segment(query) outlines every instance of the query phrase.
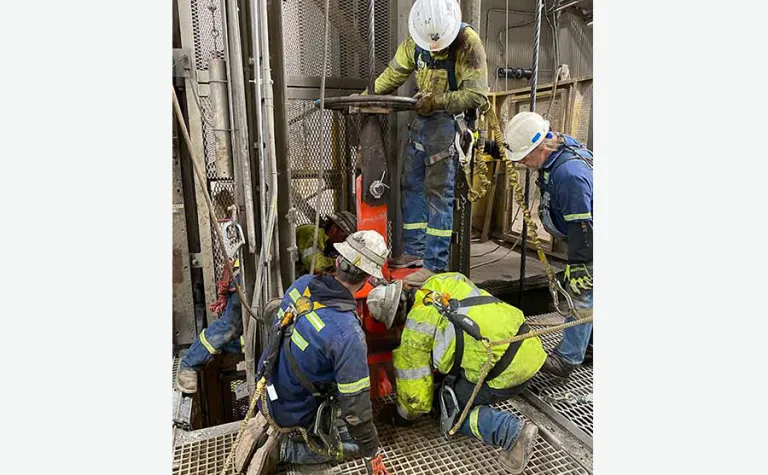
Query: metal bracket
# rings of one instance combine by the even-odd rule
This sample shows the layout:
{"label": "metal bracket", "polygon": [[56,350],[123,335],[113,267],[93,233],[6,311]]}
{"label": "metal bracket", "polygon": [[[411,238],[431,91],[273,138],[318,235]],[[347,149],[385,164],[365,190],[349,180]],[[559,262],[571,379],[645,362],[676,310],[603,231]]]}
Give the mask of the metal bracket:
{"label": "metal bracket", "polygon": [[189,55],[186,50],[179,48],[174,48],[173,51],[173,77],[179,77],[183,78],[190,77],[190,62]]}
{"label": "metal bracket", "polygon": [[190,253],[189,256],[189,260],[191,268],[202,268],[201,259],[200,253]]}

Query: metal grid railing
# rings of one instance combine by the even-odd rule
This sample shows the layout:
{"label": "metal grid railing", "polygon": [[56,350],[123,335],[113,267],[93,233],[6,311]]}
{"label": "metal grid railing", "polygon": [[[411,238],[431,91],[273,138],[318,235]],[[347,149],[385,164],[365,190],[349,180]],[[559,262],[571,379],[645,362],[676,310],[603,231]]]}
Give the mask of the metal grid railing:
{"label": "metal grid railing", "polygon": [[[591,362],[577,367],[566,381],[562,381],[540,372],[530,380],[527,390],[524,394],[537,406],[551,415],[558,414],[564,419],[580,430],[583,434],[576,433],[576,437],[593,437],[593,403],[559,401],[558,399],[568,393],[578,396],[587,396],[593,394],[593,370]],[[562,332],[541,336],[543,347],[548,351],[554,350],[562,337]],[[558,314],[552,313],[544,315],[529,317],[529,321],[563,319]],[[572,429],[566,423],[566,429]],[[548,408],[543,407],[545,404]]]}

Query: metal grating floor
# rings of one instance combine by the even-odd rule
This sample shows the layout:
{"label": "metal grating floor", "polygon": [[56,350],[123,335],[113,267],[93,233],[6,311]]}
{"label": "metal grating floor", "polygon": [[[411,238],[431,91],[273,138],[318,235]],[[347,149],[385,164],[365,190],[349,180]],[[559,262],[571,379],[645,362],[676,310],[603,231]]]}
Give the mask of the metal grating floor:
{"label": "metal grating floor", "polygon": [[[380,439],[384,450],[387,467],[393,475],[455,474],[509,475],[496,461],[501,449],[488,446],[474,439],[460,435],[448,439],[441,434],[436,424],[429,417],[408,428],[398,428],[377,424]],[[187,440],[179,440],[174,450],[173,475],[219,475],[235,437],[240,423],[231,423],[217,428],[205,429],[185,434]],[[564,449],[555,447],[540,435],[532,457],[524,473],[528,475],[589,475],[588,471],[581,466]],[[290,464],[278,466],[278,474],[285,475],[315,474],[354,475],[367,475],[363,459],[357,459],[340,464],[317,466],[294,466]],[[514,399],[497,404],[497,407],[523,417],[514,404]],[[390,397],[374,400],[374,413],[393,398]],[[235,474],[231,466],[226,473]]]}
{"label": "metal grating floor", "polygon": [[[586,444],[592,447],[593,427],[593,403],[556,401],[551,398],[561,397],[568,393],[578,396],[591,396],[593,392],[593,369],[591,363],[577,367],[566,382],[555,379],[545,373],[540,372],[529,382],[528,387],[523,394],[533,404],[553,418]],[[561,338],[562,332],[541,336],[544,348],[548,351],[555,349]],[[562,322],[562,317],[556,313],[528,317],[529,321]]]}
{"label": "metal grating floor", "polygon": [[[461,474],[508,475],[507,471],[496,463],[500,449],[488,446],[474,439],[459,434],[449,439],[440,432],[436,423],[429,418],[425,418],[407,429],[377,424],[380,440],[384,449],[386,465],[391,473],[405,475],[438,474]],[[546,440],[540,436],[532,457],[524,473],[528,475],[539,474],[553,475],[582,474],[589,474],[566,451],[554,447]],[[366,475],[366,470],[362,458],[329,466],[321,473],[339,475]],[[279,473],[285,475],[296,475],[309,473],[308,469],[288,464]],[[510,400],[495,406],[523,417]],[[386,403],[392,401],[393,396],[374,401],[374,413]]]}
{"label": "metal grating floor", "polygon": [[[172,475],[187,475],[220,474],[233,443],[238,429],[238,425],[233,425],[233,432],[178,445],[174,449],[174,457]],[[231,463],[227,474],[234,474],[234,469]]]}

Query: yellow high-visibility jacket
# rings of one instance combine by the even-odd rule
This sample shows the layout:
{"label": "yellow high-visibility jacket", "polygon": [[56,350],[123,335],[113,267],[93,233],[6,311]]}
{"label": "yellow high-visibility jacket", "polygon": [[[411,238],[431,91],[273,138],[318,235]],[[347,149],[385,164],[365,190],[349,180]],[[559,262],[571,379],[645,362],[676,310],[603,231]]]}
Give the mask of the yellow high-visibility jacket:
{"label": "yellow high-visibility jacket", "polygon": [[[430,277],[417,293],[414,305],[408,314],[400,345],[393,353],[393,359],[397,388],[397,401],[400,413],[407,418],[430,412],[433,399],[433,368],[446,375],[450,372],[454,363],[456,340],[454,325],[440,314],[433,305],[424,305],[423,299],[429,290],[447,294],[459,300],[469,297],[489,295],[486,291],[479,289],[467,278],[459,273],[442,273]],[[525,321],[523,313],[518,309],[503,302],[499,302],[460,309],[460,313],[477,323],[483,336],[493,341],[515,336]],[[509,365],[494,379],[485,381],[490,388],[505,389],[519,385],[534,376],[544,363],[547,356],[538,337],[532,337],[523,341]],[[464,333],[464,350],[461,364],[466,380],[476,384],[480,370],[487,358],[483,345]],[[501,358],[509,345],[493,346],[493,365]]]}

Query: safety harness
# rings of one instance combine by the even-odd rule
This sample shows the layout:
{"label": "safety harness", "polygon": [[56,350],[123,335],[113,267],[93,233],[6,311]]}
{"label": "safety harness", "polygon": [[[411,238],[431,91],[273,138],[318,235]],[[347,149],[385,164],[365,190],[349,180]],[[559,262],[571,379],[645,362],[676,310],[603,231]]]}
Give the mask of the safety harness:
{"label": "safety harness", "polygon": [[[292,338],[295,326],[302,317],[316,310],[326,307],[325,305],[311,300],[307,289],[302,297],[295,302],[296,316],[284,330],[281,338],[274,343],[280,347],[277,351],[278,355],[285,358],[292,372],[301,386],[320,402],[316,412],[312,429],[312,433],[322,444],[323,448],[328,454],[335,455],[339,460],[342,456],[339,450],[341,446],[341,438],[336,424],[340,411],[336,398],[336,385],[333,381],[318,388],[301,368],[292,351],[293,342]],[[269,379],[271,374],[264,375]],[[314,450],[310,444],[309,448]]]}
{"label": "safety harness", "polygon": [[[471,337],[478,341],[484,340],[478,325],[467,316],[458,313],[459,309],[466,309],[477,306],[504,302],[491,295],[480,295],[457,300],[453,299],[446,305],[435,304],[435,299],[431,300],[438,310],[454,326],[455,340],[454,360],[451,370],[443,379],[440,390],[440,424],[442,432],[447,433],[454,424],[460,410],[454,388],[458,378],[463,376],[462,365],[464,349],[464,332],[468,333]],[[522,344],[522,340],[510,343],[500,359],[496,362],[487,375],[483,384],[487,386],[489,381],[499,376],[512,362]],[[530,329],[525,320],[517,331],[516,335],[528,333]],[[427,304],[427,296],[423,301]]]}
{"label": "safety harness", "polygon": [[553,192],[554,192],[551,179],[557,169],[566,163],[572,160],[582,160],[591,170],[593,167],[593,156],[591,151],[587,149],[584,145],[579,143],[576,147],[565,143],[565,138],[561,146],[565,148],[560,153],[551,166],[546,170],[542,170],[537,179],[537,185],[541,191],[541,197],[539,209],[539,214],[543,225],[548,232],[558,238],[566,238],[567,236],[558,230],[554,224],[551,214],[551,201]]}

